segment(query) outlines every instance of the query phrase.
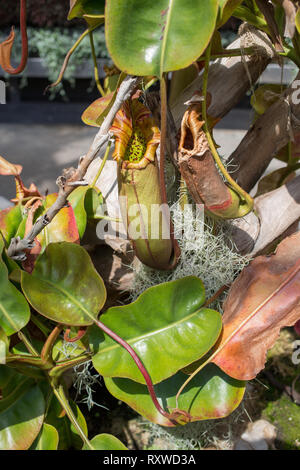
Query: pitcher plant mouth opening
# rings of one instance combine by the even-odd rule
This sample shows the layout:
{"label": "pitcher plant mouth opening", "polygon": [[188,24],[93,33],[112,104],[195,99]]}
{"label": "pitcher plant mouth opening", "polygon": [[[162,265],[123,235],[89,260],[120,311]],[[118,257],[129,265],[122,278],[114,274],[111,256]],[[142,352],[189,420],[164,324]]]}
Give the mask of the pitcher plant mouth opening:
{"label": "pitcher plant mouth opening", "polygon": [[163,270],[173,269],[174,265],[173,260],[174,249],[171,230],[169,207],[164,207],[160,185],[159,170],[156,157],[156,151],[160,142],[160,130],[156,125],[149,109],[137,99],[133,98],[124,102],[123,106],[116,115],[111,130],[115,137],[115,149],[112,157],[118,162],[118,180],[120,208],[124,225],[136,255],[141,262],[152,268]]}
{"label": "pitcher plant mouth opening", "polygon": [[156,151],[160,141],[160,132],[153,119],[149,110],[137,99],[125,101],[119,112],[117,113],[111,129],[115,137],[115,150],[113,154],[113,158],[120,163],[122,169],[144,169],[150,162],[154,164],[155,160]]}

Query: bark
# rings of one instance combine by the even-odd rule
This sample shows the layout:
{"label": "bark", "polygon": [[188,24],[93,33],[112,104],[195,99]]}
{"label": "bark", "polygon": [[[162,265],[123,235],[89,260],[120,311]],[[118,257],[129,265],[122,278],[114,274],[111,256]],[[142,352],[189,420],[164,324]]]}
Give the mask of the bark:
{"label": "bark", "polygon": [[[212,102],[208,110],[208,114],[215,118],[222,118],[242,99],[249,88],[254,84],[265,69],[275,54],[273,47],[268,37],[262,32],[249,27],[251,32],[250,34],[248,29],[239,39],[235,41],[227,48],[228,50],[243,47],[255,47],[256,53],[251,56],[242,56],[218,59],[210,67],[208,81],[208,91],[212,97]],[[180,129],[181,120],[186,109],[185,102],[191,98],[195,91],[199,91],[202,87],[202,76],[198,76],[178,97],[176,101],[172,104],[171,109],[177,129]],[[242,38],[247,35],[247,40]]]}
{"label": "bark", "polygon": [[294,231],[299,227],[292,225],[300,219],[300,175],[296,178],[277,189],[261,196],[255,199],[255,211],[257,218],[252,212],[242,219],[232,222],[233,229],[232,238],[239,252],[253,256],[259,254],[268,247],[277,239],[285,235],[288,229],[292,226]]}
{"label": "bark", "polygon": [[[290,141],[293,136],[300,132],[300,106],[299,93],[295,87],[295,81],[282,95],[282,97],[275,103],[261,116],[257,120],[249,130],[240,144],[230,157],[230,160],[237,169],[232,175],[241,187],[247,191],[251,190],[267,168],[272,159],[279,151],[283,147]],[[300,72],[296,78],[296,80],[300,80]]]}

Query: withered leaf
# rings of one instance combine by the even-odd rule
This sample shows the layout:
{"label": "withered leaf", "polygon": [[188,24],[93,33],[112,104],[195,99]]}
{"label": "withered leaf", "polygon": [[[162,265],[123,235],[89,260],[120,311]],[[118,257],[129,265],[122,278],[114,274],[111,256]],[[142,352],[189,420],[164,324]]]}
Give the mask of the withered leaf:
{"label": "withered leaf", "polygon": [[233,284],[224,306],[223,323],[224,327],[221,339],[212,361],[226,373],[236,379],[243,380],[251,380],[263,369],[268,349],[272,347],[276,340],[281,328],[294,325],[300,318],[300,231],[292,236],[287,238],[280,243],[275,254],[270,256],[261,256],[252,261],[249,266],[245,268]]}
{"label": "withered leaf", "polygon": [[12,176],[20,175],[22,171],[22,167],[21,165],[13,164],[7,161],[7,160],[0,156],[0,175],[14,175]]}

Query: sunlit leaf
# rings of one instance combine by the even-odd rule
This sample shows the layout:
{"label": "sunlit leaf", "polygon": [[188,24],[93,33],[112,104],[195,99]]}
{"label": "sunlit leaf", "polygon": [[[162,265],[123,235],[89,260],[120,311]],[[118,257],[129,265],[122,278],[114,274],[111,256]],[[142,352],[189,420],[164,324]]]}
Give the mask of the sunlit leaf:
{"label": "sunlit leaf", "polygon": [[102,279],[96,271],[86,250],[78,245],[64,242],[49,245],[37,261],[32,275],[22,271],[22,289],[28,301],[39,313],[59,323],[79,326],[92,324],[97,317],[106,300],[106,290]]}
{"label": "sunlit leaf", "polygon": [[[41,245],[43,251],[49,243],[52,243],[64,241],[68,242],[79,243],[79,235],[75,217],[74,212],[70,204],[68,207],[62,208],[49,225],[44,228],[37,238]],[[36,210],[35,220],[47,211],[57,199],[57,194],[54,193],[47,196],[43,204],[43,208]]]}
{"label": "sunlit leaf", "polygon": [[[114,436],[109,434],[100,434],[91,439],[90,442],[92,446],[93,446],[94,450],[128,450],[126,446],[118,439]],[[82,449],[83,450],[92,450],[85,444]]]}
{"label": "sunlit leaf", "polygon": [[[243,397],[245,389],[245,382],[235,380],[223,373],[219,368],[212,364],[210,364],[203,369],[200,374],[193,378],[183,391],[178,400],[178,407],[191,415],[191,421],[198,421],[202,420],[222,418],[229,415],[240,403]],[[174,423],[161,415],[153,405],[146,386],[137,383],[131,380],[122,378],[105,378],[105,383],[110,393],[118,399],[123,401],[144,417],[155,423],[166,426],[174,426]],[[155,386],[155,391],[160,402],[163,407],[170,410],[176,408],[176,393],[187,378],[186,374],[180,372]]]}
{"label": "sunlit leaf", "polygon": [[57,450],[59,440],[59,436],[57,430],[52,426],[48,424],[44,423],[42,428],[38,436],[32,445],[30,449],[31,450]]}
{"label": "sunlit leaf", "polygon": [[43,395],[39,387],[34,381],[23,376],[14,371],[10,374],[5,373],[6,366],[0,366],[0,378],[3,373],[6,378],[4,386],[0,383],[3,398],[0,401],[0,450],[25,450],[29,448],[39,433],[43,423],[45,408],[45,403]]}
{"label": "sunlit leaf", "polygon": [[0,155],[0,175],[19,175],[22,171],[22,167],[21,165],[13,164],[9,162],[2,157]]}
{"label": "sunlit leaf", "polygon": [[[101,321],[129,343],[137,353],[150,374],[152,381],[156,383],[161,381],[172,375],[182,368],[202,357],[216,343],[222,327],[221,315],[217,312],[203,307],[205,300],[205,292],[201,279],[191,276],[175,281],[161,284],[148,289],[134,302],[128,305],[111,308],[101,316]],[[121,346],[97,328],[93,327],[90,333],[91,342],[95,354],[93,360],[94,366],[100,374],[106,377],[126,377],[144,384],[144,379],[132,358]]]}
{"label": "sunlit leaf", "polygon": [[[24,327],[28,322],[30,318],[30,310],[25,298],[9,280],[7,267],[0,256],[0,326],[6,334],[9,336],[15,333]],[[2,252],[3,246],[3,242],[0,238],[0,252]]]}
{"label": "sunlit leaf", "polygon": [[251,380],[263,369],[266,359],[267,350],[272,347],[278,336],[281,328],[294,325],[300,318],[300,231],[294,235],[285,239],[279,244],[275,255],[257,257],[245,268],[232,285],[224,307],[223,321],[224,327],[220,342],[213,358],[213,362],[219,366],[224,372],[239,380]]}
{"label": "sunlit leaf", "polygon": [[158,0],[154,2],[150,0],[117,0],[107,0],[105,14],[107,47],[116,66],[124,72],[135,75],[154,75],[160,77],[163,72],[181,69],[188,66],[200,56],[208,44],[214,31],[218,12],[218,0],[171,0]]}

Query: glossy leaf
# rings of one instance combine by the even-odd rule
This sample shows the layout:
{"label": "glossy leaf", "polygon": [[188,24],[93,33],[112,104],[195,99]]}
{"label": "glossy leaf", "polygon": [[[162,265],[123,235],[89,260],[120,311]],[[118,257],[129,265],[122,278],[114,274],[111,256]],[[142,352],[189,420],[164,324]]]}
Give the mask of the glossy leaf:
{"label": "glossy leaf", "polygon": [[[196,421],[221,418],[229,415],[240,403],[243,397],[245,388],[245,383],[231,378],[222,372],[219,368],[212,364],[210,364],[203,369],[200,374],[193,378],[181,394],[178,401],[178,407],[183,410],[189,413],[192,417],[191,421]],[[174,426],[174,424],[158,413],[151,400],[146,387],[128,379],[120,378],[105,378],[105,383],[110,393],[118,399],[122,400],[140,414],[149,420],[155,423],[166,426]],[[188,376],[182,372],[178,372],[177,374],[155,386],[155,391],[162,406],[170,411],[176,407],[176,393]]]}
{"label": "glossy leaf", "polygon": [[[153,383],[157,383],[171,376],[180,369],[202,357],[216,343],[222,327],[221,315],[216,311],[204,308],[205,294],[203,284],[200,279],[191,276],[185,278],[155,286],[148,289],[133,303],[120,307],[113,307],[101,316],[101,321],[130,344],[142,360],[151,377]],[[93,349],[95,353],[93,360],[94,366],[100,374],[106,377],[126,377],[144,384],[144,379],[130,355],[117,343],[97,328],[92,328],[90,336]]]}
{"label": "glossy leaf", "polygon": [[[79,236],[78,229],[76,223],[76,219],[71,204],[67,207],[62,208],[49,225],[44,228],[42,232],[38,235],[37,239],[40,243],[43,251],[48,244],[63,241],[77,243],[79,242]],[[36,213],[35,220],[42,214],[46,212],[52,205],[57,199],[57,194],[54,193],[47,196],[43,204],[43,208],[41,210],[37,210]]]}
{"label": "glossy leaf", "polygon": [[42,428],[38,436],[32,445],[30,449],[31,450],[57,450],[59,440],[59,436],[57,430],[52,426],[48,424],[44,423]]}
{"label": "glossy leaf", "polygon": [[219,17],[217,25],[218,25],[218,28],[225,24],[232,15],[237,6],[239,6],[242,2],[242,0],[219,0]]}
{"label": "glossy leaf", "polygon": [[232,285],[227,299],[225,303],[223,319],[224,327],[222,336],[213,360],[225,373],[237,379],[244,380],[251,380],[263,369],[268,349],[272,347],[278,336],[281,328],[294,325],[300,318],[300,231],[294,235],[287,238],[279,244],[275,255],[258,257],[245,268]]}
{"label": "glossy leaf", "polygon": [[70,20],[77,17],[85,19],[90,26],[99,25],[104,22],[104,16],[105,0],[70,0],[70,8],[68,16],[68,20]]}
{"label": "glossy leaf", "polygon": [[[118,439],[114,436],[109,434],[100,434],[95,436],[94,438],[90,440],[90,442],[94,449],[92,450],[128,450],[126,446]],[[82,449],[83,450],[90,450],[90,448],[85,444]]]}
{"label": "glossy leaf", "polygon": [[7,160],[0,156],[0,175],[19,175],[22,171],[22,167],[21,165],[13,164],[7,161]]}
{"label": "glossy leaf", "polygon": [[[82,448],[82,440],[77,431],[71,423],[65,412],[58,401],[54,395],[51,400],[49,408],[46,419],[46,423],[50,424],[52,426],[57,430],[59,437],[58,450],[68,450],[72,448],[79,450]],[[88,433],[87,429],[87,425],[84,417],[78,406],[71,400],[68,401],[70,405],[78,423],[86,436]]]}
{"label": "glossy leaf", "polygon": [[187,67],[200,56],[208,44],[214,31],[218,12],[218,0],[184,0],[158,0],[154,2],[150,0],[117,0],[107,0],[105,13],[106,27],[106,40],[108,49],[115,64],[120,70],[133,75],[153,75],[161,77],[162,73]]}
{"label": "glossy leaf", "polygon": [[96,211],[100,203],[100,200],[96,190],[91,187],[87,186],[83,186],[75,189],[71,194],[68,199],[73,209],[80,239],[83,236],[86,228],[88,218],[92,216]]}
{"label": "glossy leaf", "polygon": [[83,113],[81,117],[82,121],[89,126],[100,127],[101,123],[101,117],[104,112],[108,106],[111,102],[113,95],[113,91],[105,96],[97,99],[90,105],[86,109]]}
{"label": "glossy leaf", "polygon": [[69,325],[80,326],[92,324],[97,317],[106,300],[106,290],[102,279],[96,271],[88,254],[81,246],[64,242],[49,245],[44,253],[38,260],[31,275],[22,271],[22,289],[28,301],[39,313],[59,323]]}
{"label": "glossy leaf", "polygon": [[[8,337],[11,335],[22,329],[29,321],[30,317],[30,310],[25,298],[9,280],[7,267],[0,256],[0,326]],[[0,251],[2,254],[3,242],[0,238]]]}
{"label": "glossy leaf", "polygon": [[82,120],[85,124],[96,127],[100,127],[112,106],[115,100],[119,86],[127,75],[122,72],[119,76],[118,82],[115,91],[110,93],[105,96],[94,101],[83,113],[81,117]]}
{"label": "glossy leaf", "polygon": [[5,381],[4,387],[0,380],[1,388],[3,397],[0,401],[0,450],[25,450],[29,448],[39,433],[43,423],[45,408],[45,403],[43,395],[39,387],[31,380],[15,372],[6,374],[5,369],[9,369],[5,366],[0,366],[0,377],[4,371]]}
{"label": "glossy leaf", "polygon": [[21,208],[18,204],[17,206],[11,207],[0,211],[0,229],[8,245],[11,240],[15,235],[23,219]]}
{"label": "glossy leaf", "polygon": [[82,342],[83,341],[76,341],[76,347],[74,347],[74,344],[65,342],[62,338],[60,338],[55,342],[52,353],[52,357],[55,362],[64,360],[67,358],[74,358],[86,352],[86,348]]}

